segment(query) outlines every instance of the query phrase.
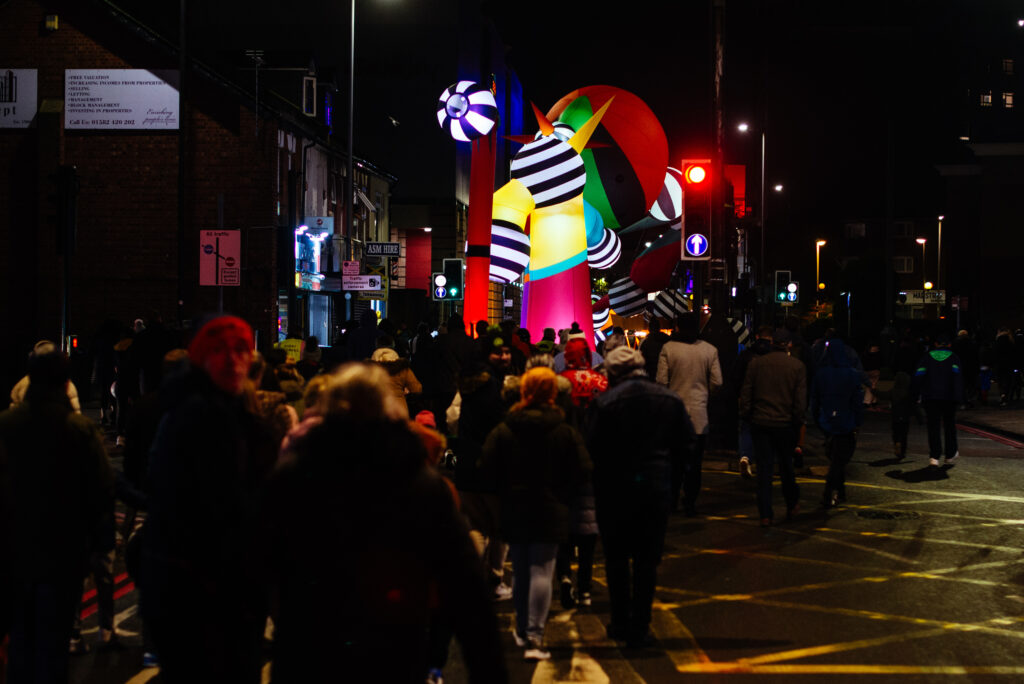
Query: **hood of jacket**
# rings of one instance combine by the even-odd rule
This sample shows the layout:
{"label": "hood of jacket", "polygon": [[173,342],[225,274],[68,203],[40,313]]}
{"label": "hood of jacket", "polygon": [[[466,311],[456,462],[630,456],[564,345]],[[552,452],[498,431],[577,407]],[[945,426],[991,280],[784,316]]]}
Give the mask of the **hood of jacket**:
{"label": "hood of jacket", "polygon": [[835,368],[843,368],[852,367],[850,356],[847,352],[846,347],[842,340],[835,338],[826,341],[826,348],[823,365]]}

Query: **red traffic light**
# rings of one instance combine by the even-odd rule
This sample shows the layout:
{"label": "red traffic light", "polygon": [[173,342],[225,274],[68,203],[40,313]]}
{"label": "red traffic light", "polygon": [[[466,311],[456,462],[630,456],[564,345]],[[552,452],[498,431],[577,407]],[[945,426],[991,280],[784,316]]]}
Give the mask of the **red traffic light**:
{"label": "red traffic light", "polygon": [[708,179],[710,175],[710,159],[684,159],[682,162],[682,174],[686,184],[690,186],[698,186],[704,184]]}
{"label": "red traffic light", "polygon": [[704,182],[707,176],[707,172],[705,166],[695,164],[688,167],[685,172],[685,177],[688,184],[698,184]]}

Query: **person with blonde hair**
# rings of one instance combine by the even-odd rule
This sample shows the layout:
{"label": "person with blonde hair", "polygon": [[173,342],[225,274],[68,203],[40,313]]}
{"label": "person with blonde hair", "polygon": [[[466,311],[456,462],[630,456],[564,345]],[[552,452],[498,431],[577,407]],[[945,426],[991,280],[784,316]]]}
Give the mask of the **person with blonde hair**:
{"label": "person with blonde hair", "polygon": [[522,399],[514,405],[506,418],[491,431],[484,443],[481,466],[494,474],[500,505],[500,529],[502,538],[509,543],[514,572],[513,598],[515,610],[514,636],[518,646],[525,647],[524,658],[528,660],[546,660],[551,653],[543,648],[544,629],[552,595],[552,580],[558,545],[569,539],[569,506],[576,492],[589,478],[591,462],[580,433],[566,422],[563,411],[554,404],[558,393],[558,377],[553,370],[539,365],[525,372],[520,385]]}
{"label": "person with blonde hair", "polygon": [[265,494],[263,516],[275,630],[271,682],[313,682],[335,680],[339,671],[353,681],[423,681],[432,665],[428,628],[439,620],[451,626],[461,646],[471,682],[507,682],[496,621],[485,576],[466,525],[443,478],[428,463],[423,439],[411,430],[404,408],[391,391],[388,373],[376,363],[353,362],[331,374],[316,403],[321,419],[295,447],[295,458],[277,467]]}

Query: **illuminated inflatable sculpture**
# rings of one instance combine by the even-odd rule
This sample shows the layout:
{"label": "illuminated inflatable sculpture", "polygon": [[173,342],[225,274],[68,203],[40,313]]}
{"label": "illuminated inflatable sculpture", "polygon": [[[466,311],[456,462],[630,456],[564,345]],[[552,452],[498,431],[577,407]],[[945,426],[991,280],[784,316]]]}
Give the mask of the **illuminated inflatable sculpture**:
{"label": "illuminated inflatable sculpture", "polygon": [[[528,140],[512,162],[512,181],[495,193],[492,227],[491,280],[507,283],[524,274],[523,326],[538,334],[545,327],[561,328],[593,318],[599,308],[591,303],[590,268],[611,268],[619,259],[622,247],[616,230],[654,204],[663,183],[668,153],[667,138],[650,109],[633,94],[608,86],[589,86],[565,95],[545,116],[534,108],[541,131],[535,139]],[[609,140],[588,145],[599,124]],[[592,331],[588,330],[588,342],[593,345]]]}
{"label": "illuminated inflatable sculpture", "polygon": [[472,331],[477,320],[487,320],[488,276],[490,261],[490,222],[496,152],[494,129],[498,119],[498,111],[492,90],[472,81],[460,81],[443,91],[438,103],[437,116],[440,126],[458,141],[472,143],[469,214],[468,219],[464,305],[463,317],[468,331]]}

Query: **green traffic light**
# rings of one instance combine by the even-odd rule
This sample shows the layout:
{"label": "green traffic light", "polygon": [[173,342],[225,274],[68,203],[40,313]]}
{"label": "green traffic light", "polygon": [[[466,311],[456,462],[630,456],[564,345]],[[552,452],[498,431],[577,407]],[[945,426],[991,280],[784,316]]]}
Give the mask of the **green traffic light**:
{"label": "green traffic light", "polygon": [[449,293],[451,297],[455,297],[457,296],[459,291],[457,287],[454,287],[449,289]]}
{"label": "green traffic light", "polygon": [[781,301],[785,301],[786,297],[786,293],[784,292],[780,292],[778,295],[778,299]]}

